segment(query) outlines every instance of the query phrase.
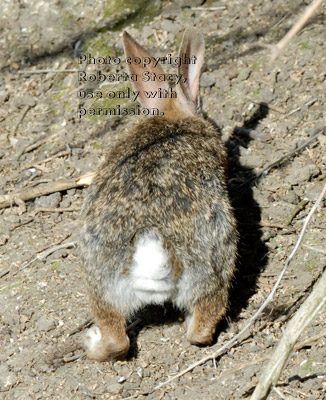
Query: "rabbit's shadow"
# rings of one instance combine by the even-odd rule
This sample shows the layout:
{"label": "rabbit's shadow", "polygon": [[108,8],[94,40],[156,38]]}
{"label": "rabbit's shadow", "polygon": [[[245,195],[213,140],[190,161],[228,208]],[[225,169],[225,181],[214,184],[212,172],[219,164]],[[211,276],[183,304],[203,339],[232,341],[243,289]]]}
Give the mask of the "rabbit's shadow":
{"label": "rabbit's shadow", "polygon": [[[136,358],[138,353],[138,337],[140,333],[144,328],[149,327],[165,325],[167,326],[178,323],[182,325],[182,312],[174,307],[171,303],[167,303],[163,306],[157,305],[148,305],[143,309],[138,312],[135,316],[134,321],[136,321],[136,325],[130,330],[128,330],[128,335],[130,339],[130,349],[128,354],[128,358]],[[154,339],[157,341],[160,341],[159,337]]]}
{"label": "rabbit's shadow", "polygon": [[[229,307],[227,315],[218,326],[215,336],[215,343],[220,332],[226,329],[229,321],[236,321],[239,314],[247,305],[250,298],[256,291],[256,282],[259,274],[265,267],[267,260],[267,249],[261,237],[262,233],[259,224],[261,217],[261,211],[258,203],[254,200],[252,187],[255,176],[254,172],[240,163],[240,146],[247,147],[251,140],[250,132],[256,128],[260,121],[268,115],[268,106],[262,102],[249,120],[245,121],[242,128],[235,128],[232,136],[226,143],[229,155],[228,173],[230,198],[238,225],[239,236],[238,255],[237,267],[229,297]],[[148,326],[179,323],[183,313],[169,304],[163,306],[148,306],[135,316],[141,321],[128,333],[131,339],[130,358],[136,357],[138,352],[137,339],[140,332],[143,328]]]}
{"label": "rabbit's shadow", "polygon": [[251,139],[251,132],[256,129],[260,121],[264,119],[269,113],[268,105],[265,103],[260,103],[260,105],[251,117],[243,123],[243,127],[234,129],[233,134],[226,144],[229,152],[229,167],[228,171],[229,181],[229,192],[232,205],[233,206],[238,226],[239,236],[237,268],[230,293],[229,302],[229,310],[227,315],[227,319],[235,320],[242,309],[246,307],[250,298],[256,291],[256,283],[260,272],[263,271],[268,260],[268,250],[262,238],[262,233],[260,224],[261,216],[261,210],[253,195],[253,187],[256,183],[255,178],[255,172],[251,169],[242,165],[240,159],[240,146],[247,147]]}

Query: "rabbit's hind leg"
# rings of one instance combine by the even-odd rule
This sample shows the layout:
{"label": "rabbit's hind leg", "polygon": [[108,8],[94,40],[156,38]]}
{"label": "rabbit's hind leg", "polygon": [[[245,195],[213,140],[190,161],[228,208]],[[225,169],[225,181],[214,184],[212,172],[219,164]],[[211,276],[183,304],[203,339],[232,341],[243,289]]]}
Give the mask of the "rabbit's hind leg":
{"label": "rabbit's hind leg", "polygon": [[188,315],[186,319],[187,325],[187,338],[190,343],[196,345],[208,345],[212,343],[217,324],[225,314],[226,311],[227,297],[220,293],[217,293],[199,300],[195,305],[192,311]]}
{"label": "rabbit's hind leg", "polygon": [[115,309],[111,306],[98,301],[98,298],[97,301],[91,301],[93,315],[95,324],[87,331],[84,340],[84,345],[86,349],[87,357],[98,361],[105,361],[115,359],[122,359],[127,355],[129,348],[129,339],[126,333],[125,324],[126,326],[126,319]]}

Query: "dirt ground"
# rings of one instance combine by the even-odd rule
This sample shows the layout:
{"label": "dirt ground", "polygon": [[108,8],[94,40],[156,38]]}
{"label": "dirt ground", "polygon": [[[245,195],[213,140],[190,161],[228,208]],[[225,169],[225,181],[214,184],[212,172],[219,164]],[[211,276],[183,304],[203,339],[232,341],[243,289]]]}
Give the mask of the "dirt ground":
{"label": "dirt ground", "polygon": [[[296,241],[304,220],[325,183],[326,171],[326,84],[325,3],[275,62],[270,62],[271,47],[284,35],[309,2],[288,0],[238,2],[233,0],[209,1],[203,7],[218,7],[214,10],[194,9],[201,1],[152,1],[144,16],[129,7],[120,15],[117,23],[103,21],[102,9],[68,0],[63,10],[58,3],[35,2],[6,3],[4,10],[7,19],[2,28],[0,92],[0,196],[20,190],[73,180],[86,173],[95,171],[105,154],[105,148],[138,117],[77,118],[76,112],[82,100],[77,97],[77,73],[58,71],[80,69],[75,56],[81,48],[99,56],[105,51],[122,55],[121,33],[124,28],[156,56],[176,53],[184,27],[192,24],[202,29],[206,44],[205,64],[201,80],[202,109],[205,115],[219,125],[229,152],[229,188],[240,232],[239,259],[231,293],[229,312],[218,328],[215,344],[210,348],[197,348],[186,341],[182,315],[168,305],[142,310],[133,320],[129,331],[132,347],[127,361],[99,363],[81,357],[84,326],[90,317],[78,248],[78,231],[82,222],[79,214],[86,188],[73,188],[24,201],[16,197],[11,206],[0,209],[0,398],[8,400],[21,399],[188,399],[249,399],[288,321],[312,290],[326,263],[325,245],[326,227],[325,201],[316,211],[308,227],[303,243],[281,282],[273,301],[254,324],[231,349],[224,352],[215,362],[209,361],[152,393],[156,386],[223,345],[242,328],[268,295]],[[299,345],[289,358],[277,387],[285,399],[326,400],[326,320],[324,307],[300,337]],[[298,150],[256,179],[256,175],[266,166],[294,150]],[[69,30],[62,30],[56,8],[63,13],[62,20],[69,21]],[[93,25],[80,23],[92,13]],[[269,399],[280,399],[280,395],[273,391]],[[45,17],[53,11],[57,19]],[[95,89],[89,81],[84,87]],[[67,18],[69,6],[74,12]]]}

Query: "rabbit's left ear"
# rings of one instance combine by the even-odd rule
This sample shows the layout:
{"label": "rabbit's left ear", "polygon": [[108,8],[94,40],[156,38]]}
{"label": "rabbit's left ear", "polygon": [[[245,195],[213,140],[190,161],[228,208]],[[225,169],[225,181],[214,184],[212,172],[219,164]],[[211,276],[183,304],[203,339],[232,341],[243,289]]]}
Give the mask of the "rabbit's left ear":
{"label": "rabbit's left ear", "polygon": [[192,27],[188,27],[184,33],[179,52],[179,57],[184,58],[184,56],[189,57],[192,61],[196,56],[195,62],[190,64],[182,63],[179,67],[179,75],[186,79],[181,79],[180,83],[182,92],[188,101],[192,103],[196,106],[199,87],[200,72],[203,64],[205,47],[203,36],[199,29]]}
{"label": "rabbit's left ear", "polygon": [[[164,71],[158,62],[154,68],[153,57],[141,46],[125,31],[123,33],[123,41],[126,59],[130,58],[135,59],[137,58],[141,60],[139,64],[132,63],[128,64],[129,73],[137,76],[137,80],[132,82],[134,89],[139,92],[139,99],[144,106],[148,108],[154,107],[158,108],[162,108],[165,102],[165,98],[161,99],[158,95],[154,95],[160,90],[169,90],[169,84],[165,81],[154,80],[144,81],[143,78],[143,73],[146,72],[152,74],[164,76]],[[144,67],[142,61],[146,58],[152,61],[148,65]]]}

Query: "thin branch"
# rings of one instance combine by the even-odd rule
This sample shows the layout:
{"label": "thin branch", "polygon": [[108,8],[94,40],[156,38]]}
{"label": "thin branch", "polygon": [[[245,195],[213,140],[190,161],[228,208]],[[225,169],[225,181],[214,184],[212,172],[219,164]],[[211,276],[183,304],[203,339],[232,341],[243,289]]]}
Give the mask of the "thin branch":
{"label": "thin branch", "polygon": [[70,248],[75,246],[76,244],[76,242],[74,241],[72,242],[65,243],[55,246],[54,246],[37,255],[37,256],[27,263],[22,266],[21,269],[25,269],[35,261],[38,260],[43,260],[45,259],[54,252],[61,249],[66,248]]}
{"label": "thin branch", "polygon": [[263,107],[284,115],[286,114],[286,110],[282,109],[284,108],[277,107],[268,103],[260,102],[262,101],[257,101],[251,98],[248,98],[249,101],[260,106],[261,107]]}
{"label": "thin branch", "polygon": [[[287,115],[287,117],[288,117],[297,112],[301,110],[301,107],[298,107],[290,111]],[[304,105],[308,107],[314,104],[314,103],[319,99],[315,98],[311,100],[304,104]]]}
{"label": "thin branch", "polygon": [[278,390],[280,389],[277,389],[273,384],[272,386],[272,390],[275,391],[275,392],[281,399],[286,400],[288,399]]}
{"label": "thin branch", "polygon": [[20,227],[28,224],[34,221],[34,217],[31,217],[26,220],[15,225],[10,228],[9,227],[9,231],[12,231]]}
{"label": "thin branch", "polygon": [[36,257],[36,259],[41,260],[43,260],[56,251],[61,249],[74,247],[76,244],[76,242],[74,241],[72,242],[65,243],[55,246],[54,246],[40,254],[39,253]]}
{"label": "thin branch", "polygon": [[304,247],[319,253],[326,254],[326,250],[313,246],[311,246],[307,244],[303,244],[303,248]]}
{"label": "thin branch", "polygon": [[55,243],[51,246],[48,245],[36,251],[37,254],[39,254],[43,253],[47,250],[51,248],[53,248],[53,246],[57,246],[61,244],[67,239],[71,236],[71,232],[69,232],[61,238]]}
{"label": "thin branch", "polygon": [[265,173],[266,173],[272,168],[279,165],[280,164],[284,161],[290,158],[294,155],[298,153],[300,151],[304,149],[310,144],[322,133],[323,133],[323,129],[321,129],[321,130],[317,132],[308,139],[301,145],[295,149],[287,153],[276,161],[269,164],[259,172],[255,178],[256,179],[263,175]]}
{"label": "thin branch", "polygon": [[65,357],[62,359],[65,363],[69,363],[77,360],[86,356],[86,352],[82,352],[84,353],[81,353],[77,355],[69,357]]}
{"label": "thin branch", "polygon": [[326,192],[326,183],[317,200],[311,209],[304,223],[296,243],[292,251],[288,257],[282,270],[270,293],[263,303],[256,312],[249,320],[242,330],[225,344],[217,350],[196,362],[190,365],[190,366],[174,376],[156,386],[152,391],[155,391],[166,385],[176,379],[193,370],[197,366],[201,365],[212,359],[215,359],[219,356],[228,348],[234,344],[248,329],[256,320],[262,312],[273,299],[275,293],[288,267],[299,247],[302,241],[309,222],[310,222],[312,216],[319,205]]}
{"label": "thin branch", "polygon": [[299,212],[302,211],[309,202],[309,200],[308,199],[304,199],[298,203],[291,212],[290,214],[284,222],[284,223],[286,226],[290,225],[292,221]]}
{"label": "thin branch", "polygon": [[266,220],[262,220],[259,222],[259,226],[263,227],[267,227],[281,229],[289,229],[289,227],[283,224],[280,224],[274,223],[271,221]]}
{"label": "thin branch", "polygon": [[79,70],[77,69],[56,70],[47,69],[41,70],[42,69],[38,70],[22,70],[17,72],[20,74],[35,74],[52,73],[66,73],[75,72],[79,72]]}
{"label": "thin branch", "polygon": [[74,335],[87,327],[91,324],[93,320],[92,318],[88,318],[87,320],[82,323],[76,328],[70,332],[68,334],[69,337]]}
{"label": "thin branch", "polygon": [[281,157],[277,160],[269,164],[265,167],[252,178],[248,180],[247,180],[238,186],[238,190],[239,189],[251,182],[258,180],[261,176],[269,172],[269,170],[273,168],[274,167],[278,166],[282,163],[298,153],[302,150],[304,149],[313,142],[314,142],[319,135],[324,132],[324,129],[322,129],[318,131],[308,139],[301,145],[295,149],[287,153]]}
{"label": "thin branch", "polygon": [[294,316],[289,322],[279,343],[270,361],[262,375],[250,400],[262,400],[266,399],[270,391],[272,385],[276,385],[285,364],[294,346],[300,335],[305,328],[312,320],[320,310],[326,303],[326,269],[322,276],[310,295],[301,306]]}
{"label": "thin branch", "polygon": [[[273,353],[269,353],[262,356],[249,361],[245,361],[241,362],[241,365],[234,367],[231,369],[222,373],[217,377],[217,381],[218,380],[224,379],[231,375],[233,375],[238,372],[249,367],[250,366],[262,363],[264,361],[271,359]],[[293,350],[298,351],[307,346],[309,346],[314,342],[325,336],[326,332],[325,330],[320,332],[316,335],[309,338],[297,344]]]}
{"label": "thin branch", "polygon": [[19,198],[24,201],[34,199],[34,198],[53,193],[67,190],[73,188],[75,188],[79,186],[76,181],[64,181],[62,182],[53,182],[46,184],[42,186],[23,189],[9,194],[0,196],[0,209],[11,206],[14,202],[15,197]]}
{"label": "thin branch", "polygon": [[57,158],[72,154],[71,153],[71,151],[64,150],[66,151],[62,151],[52,156],[34,163],[30,164],[27,165],[20,169],[23,171],[33,167],[35,168],[39,168],[40,166],[40,164],[47,163],[50,161],[51,161],[56,158]]}
{"label": "thin branch", "polygon": [[75,207],[72,207],[68,208],[37,208],[35,211],[35,213],[42,212],[54,212],[58,213],[71,212],[76,212],[81,210],[81,208]]}
{"label": "thin branch", "polygon": [[272,53],[271,60],[273,61],[283,52],[285,48],[293,37],[298,33],[319,7],[322,4],[323,0],[315,0],[309,5],[296,23],[280,41],[276,45]]}
{"label": "thin branch", "polygon": [[[326,301],[326,270],[318,284],[310,295],[301,306],[295,315],[290,321],[282,338],[269,364],[261,378],[250,400],[262,400],[266,398],[270,390],[271,384],[276,384],[285,363],[297,340],[302,331],[309,323]],[[311,209],[305,221],[297,241],[291,253],[286,262],[285,267],[288,266],[303,239],[304,234],[310,219],[322,200],[326,192],[326,184],[325,184],[316,202]]]}
{"label": "thin branch", "polygon": [[191,10],[200,11],[209,11],[224,10],[228,7],[225,6],[220,6],[216,7],[191,7]]}
{"label": "thin branch", "polygon": [[12,132],[12,136],[15,136],[18,128],[21,123],[29,110],[31,107],[30,105],[26,105],[22,111],[22,112]]}
{"label": "thin branch", "polygon": [[60,135],[60,133],[56,133],[52,135],[41,139],[23,148],[17,155],[17,159],[18,161],[23,154],[24,154],[32,151],[44,144],[49,142],[53,139]]}
{"label": "thin branch", "polygon": [[142,322],[142,319],[139,318],[137,319],[131,323],[126,327],[126,332],[128,332],[138,325]]}
{"label": "thin branch", "polygon": [[15,197],[20,199],[24,201],[33,199],[41,196],[74,188],[91,184],[94,178],[95,173],[90,173],[80,177],[75,180],[59,182],[51,182],[42,186],[37,187],[33,187],[22,189],[12,193],[5,195],[0,195],[0,209],[8,207],[15,203]]}
{"label": "thin branch", "polygon": [[75,381],[75,382],[82,391],[89,397],[94,399],[95,397],[95,395],[91,393],[89,389],[78,381],[78,379],[74,376],[70,374],[67,374],[67,375],[71,380]]}
{"label": "thin branch", "polygon": [[315,335],[310,337],[307,339],[299,343],[295,346],[295,351],[298,351],[302,349],[304,347],[312,345],[310,344],[326,336],[326,330],[324,330]]}
{"label": "thin branch", "polygon": [[1,278],[7,275],[8,273],[9,275],[10,269],[9,268],[5,270],[0,273],[0,278]]}

